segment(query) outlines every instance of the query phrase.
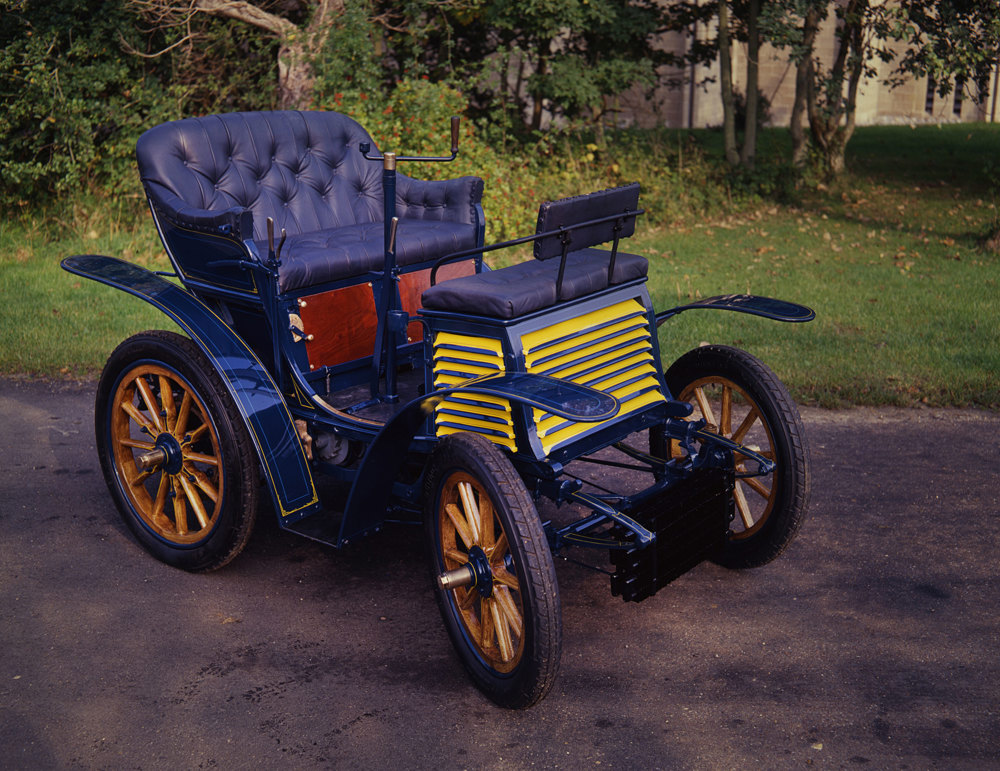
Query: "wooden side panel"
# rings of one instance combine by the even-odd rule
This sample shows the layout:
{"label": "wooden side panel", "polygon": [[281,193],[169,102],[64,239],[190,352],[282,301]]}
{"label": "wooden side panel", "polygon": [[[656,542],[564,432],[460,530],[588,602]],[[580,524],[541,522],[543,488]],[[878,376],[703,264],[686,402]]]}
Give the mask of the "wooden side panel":
{"label": "wooden side panel", "polygon": [[377,325],[377,316],[371,284],[364,283],[302,298],[299,311],[305,332],[314,338],[305,343],[311,370],[323,366],[332,366],[372,355],[374,350]]}
{"label": "wooden side panel", "polygon": [[[399,289],[402,308],[411,316],[415,316],[421,306],[420,299],[423,292],[430,287],[430,279],[431,269],[427,269],[405,274],[400,277]],[[451,279],[475,274],[475,261],[471,259],[444,265],[439,269],[436,277],[438,283]],[[423,325],[414,322],[409,325],[407,332],[408,341],[413,342],[421,340],[423,335]]]}

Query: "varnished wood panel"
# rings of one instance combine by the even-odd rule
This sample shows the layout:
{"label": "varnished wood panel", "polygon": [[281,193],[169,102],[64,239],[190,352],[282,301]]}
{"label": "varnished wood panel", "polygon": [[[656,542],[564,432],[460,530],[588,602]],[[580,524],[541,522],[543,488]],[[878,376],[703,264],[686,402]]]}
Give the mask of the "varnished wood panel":
{"label": "varnished wood panel", "polygon": [[[422,292],[430,287],[430,268],[402,275],[399,286],[402,308],[413,317],[421,306],[420,300]],[[475,263],[472,259],[444,265],[437,271],[437,283],[451,279],[475,274]],[[412,343],[421,340],[423,333],[423,326],[415,322],[410,324],[407,331],[408,338]]]}
{"label": "varnished wood panel", "polygon": [[300,307],[299,312],[306,333],[314,336],[305,343],[310,365],[314,369],[324,366],[332,366],[371,355],[374,350],[377,325],[377,315],[371,286],[366,283],[326,292],[302,298],[305,304]]}

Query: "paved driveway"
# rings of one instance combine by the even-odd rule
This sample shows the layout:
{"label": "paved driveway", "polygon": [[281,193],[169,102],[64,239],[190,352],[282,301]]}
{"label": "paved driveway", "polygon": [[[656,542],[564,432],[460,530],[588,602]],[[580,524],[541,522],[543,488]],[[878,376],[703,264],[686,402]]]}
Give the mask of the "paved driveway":
{"label": "paved driveway", "polygon": [[493,708],[468,683],[452,653],[429,589],[417,530],[394,529],[339,553],[281,531],[267,518],[241,557],[217,574],[191,575],[163,566],[143,552],[117,518],[101,477],[92,434],[92,387],[59,387],[0,381],[0,761],[7,768],[484,768],[1000,768],[1000,588],[996,577],[1000,542],[1000,415],[961,411],[805,411],[814,467],[812,515],[788,554],[764,569],[739,573],[704,564],[642,604],[625,604],[610,595],[606,578],[565,562],[558,563],[565,643],[559,680],[545,701],[527,712],[511,713]]}

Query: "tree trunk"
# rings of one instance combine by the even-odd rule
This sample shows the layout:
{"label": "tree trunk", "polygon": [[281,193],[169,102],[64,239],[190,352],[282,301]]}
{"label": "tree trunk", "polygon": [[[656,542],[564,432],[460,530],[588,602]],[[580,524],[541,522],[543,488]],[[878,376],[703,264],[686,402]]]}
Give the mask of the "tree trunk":
{"label": "tree trunk", "polygon": [[[532,131],[539,131],[541,128],[541,124],[543,112],[543,100],[540,89],[536,89],[532,95],[532,115],[530,127]],[[548,56],[551,50],[551,41],[546,40],[541,43],[539,47],[539,59],[536,74],[541,77],[545,76],[547,72],[547,68]]]}
{"label": "tree trunk", "polygon": [[[317,0],[307,25],[302,29],[284,18],[243,0],[194,0],[192,10],[236,20],[262,29],[278,38],[280,42],[278,61],[279,106],[283,109],[309,107],[314,76],[311,61],[324,45],[335,18],[343,13],[345,0]],[[151,5],[170,6],[167,2],[155,3]]]}
{"label": "tree trunk", "polygon": [[721,87],[723,107],[723,124],[725,155],[728,162],[734,166],[739,164],[739,157],[736,141],[734,97],[733,93],[732,74],[731,45],[729,31],[729,17],[727,0],[719,0],[719,8],[718,12],[719,26],[720,83]]}
{"label": "tree trunk", "polygon": [[278,58],[278,109],[305,109],[310,106],[314,73],[301,40],[296,38],[293,43],[283,42],[279,49]]}
{"label": "tree trunk", "polygon": [[815,42],[820,22],[823,16],[819,7],[813,4],[808,10],[803,22],[801,48],[801,52],[796,65],[796,75],[795,92],[790,124],[790,131],[793,145],[792,156],[793,163],[800,167],[805,164],[808,153],[808,140],[803,121],[806,112],[809,95],[815,81],[815,67],[813,59]]}
{"label": "tree trunk", "polygon": [[748,16],[747,21],[748,37],[747,62],[746,109],[743,146],[740,159],[743,166],[752,170],[754,165],[756,151],[759,104],[758,78],[760,39],[758,28],[758,19],[760,8],[760,0],[750,0],[748,4]]}
{"label": "tree trunk", "polygon": [[[838,34],[839,46],[825,86],[824,106],[820,109],[815,81],[809,83],[807,105],[811,134],[822,155],[826,177],[831,178],[840,174],[845,166],[845,151],[855,127],[857,93],[864,67],[863,32],[868,11],[868,0],[848,0],[843,16],[843,22]],[[848,83],[848,92],[845,99],[843,92],[845,78]]]}

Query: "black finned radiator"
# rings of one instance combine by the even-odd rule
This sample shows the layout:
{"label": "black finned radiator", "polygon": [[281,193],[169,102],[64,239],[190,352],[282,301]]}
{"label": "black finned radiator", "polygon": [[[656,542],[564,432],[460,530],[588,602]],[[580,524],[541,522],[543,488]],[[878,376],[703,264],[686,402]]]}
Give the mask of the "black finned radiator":
{"label": "black finned radiator", "polygon": [[723,547],[733,515],[732,499],[734,479],[732,470],[709,468],[696,471],[689,477],[680,481],[627,514],[656,534],[656,542],[645,548],[611,552],[611,560],[615,568],[611,581],[611,594],[636,603],[651,596],[661,588],[703,561],[712,557]]}

